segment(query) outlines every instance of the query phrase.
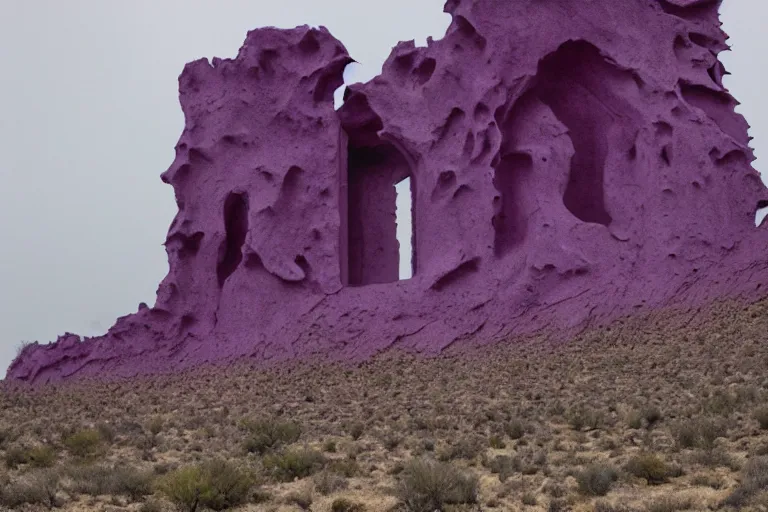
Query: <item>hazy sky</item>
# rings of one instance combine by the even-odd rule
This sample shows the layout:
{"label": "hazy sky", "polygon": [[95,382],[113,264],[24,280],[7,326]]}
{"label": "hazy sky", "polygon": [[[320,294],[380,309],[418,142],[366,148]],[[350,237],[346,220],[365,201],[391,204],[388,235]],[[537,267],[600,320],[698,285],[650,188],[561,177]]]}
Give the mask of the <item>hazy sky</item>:
{"label": "hazy sky", "polygon": [[[348,81],[364,81],[377,74],[396,41],[414,39],[422,44],[428,35],[441,38],[450,20],[442,11],[443,0],[389,0],[385,3],[362,0],[249,0],[133,0],[129,2],[99,0],[0,0],[0,108],[0,377],[23,340],[50,341],[65,331],[88,335],[102,334],[118,316],[136,311],[139,302],[154,303],[156,287],[168,269],[162,241],[176,210],[171,187],[161,183],[159,176],[174,159],[174,148],[184,124],[177,97],[177,77],[186,62],[202,57],[235,57],[248,29],[269,25],[288,28],[303,24],[326,25],[364,67],[348,72]],[[761,21],[768,13],[756,0],[724,0],[723,18],[734,52],[721,57],[732,76],[725,83],[742,103],[740,110],[751,122],[757,156],[768,158],[768,100],[762,99],[766,76],[760,68],[768,49],[768,39]]]}

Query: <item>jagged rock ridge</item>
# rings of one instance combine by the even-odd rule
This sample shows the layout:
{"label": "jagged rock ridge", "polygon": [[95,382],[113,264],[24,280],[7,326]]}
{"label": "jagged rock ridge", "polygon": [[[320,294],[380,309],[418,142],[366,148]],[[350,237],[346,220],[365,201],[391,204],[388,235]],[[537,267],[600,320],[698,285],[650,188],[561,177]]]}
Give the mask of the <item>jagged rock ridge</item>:
{"label": "jagged rock ridge", "polygon": [[[159,287],[156,304],[119,319],[105,336],[84,340],[68,333],[53,344],[28,346],[9,368],[8,379],[32,382],[58,381],[75,377],[122,377],[250,358],[261,363],[316,357],[360,361],[395,346],[431,356],[453,345],[469,346],[545,330],[569,333],[640,311],[665,307],[693,308],[722,299],[754,300],[763,296],[767,279],[766,231],[754,228],[755,210],[768,196],[752,161],[746,124],[721,82],[725,72],[716,55],[728,47],[718,21],[719,1],[673,0],[626,0],[569,2],[449,0],[445,7],[454,20],[443,38],[419,49],[411,42],[398,44],[376,79],[347,88],[344,107],[334,112],[332,96],[351,57],[324,28],[264,29],[250,32],[236,59],[188,63],[180,78],[180,97],[186,120],[174,163],[161,177],[174,188],[179,210],[166,240],[170,271]],[[407,176],[413,183],[414,278],[398,282],[398,247],[395,232],[395,184]]]}

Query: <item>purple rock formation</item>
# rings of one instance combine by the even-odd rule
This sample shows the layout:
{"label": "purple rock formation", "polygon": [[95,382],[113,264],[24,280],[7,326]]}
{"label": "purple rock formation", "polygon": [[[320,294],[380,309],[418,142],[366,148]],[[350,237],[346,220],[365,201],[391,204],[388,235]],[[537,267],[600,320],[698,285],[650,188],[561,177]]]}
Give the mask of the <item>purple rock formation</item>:
{"label": "purple rock formation", "polygon": [[[412,42],[397,44],[379,77],[347,88],[344,107],[334,112],[332,94],[341,83],[348,52],[324,28],[262,29],[250,32],[236,59],[191,62],[180,76],[181,103],[187,120],[174,163],[161,177],[174,188],[179,209],[166,241],[170,271],[159,287],[156,304],[119,319],[105,336],[83,340],[68,334],[52,344],[28,346],[9,368],[8,379],[46,383],[82,376],[123,377],[251,358],[258,364],[320,356],[343,360],[363,360],[394,346],[432,356],[452,345],[464,347],[544,330],[568,334],[633,313],[661,307],[695,308],[725,298],[753,300],[763,297],[768,283],[767,231],[754,228],[755,210],[766,203],[768,194],[751,163],[747,125],[721,81],[725,72],[716,55],[727,47],[718,20],[719,0],[625,0],[568,2],[449,0],[445,7],[454,19],[444,38],[417,49]],[[414,278],[398,282],[398,245],[395,235],[395,184],[407,176],[413,182]]]}

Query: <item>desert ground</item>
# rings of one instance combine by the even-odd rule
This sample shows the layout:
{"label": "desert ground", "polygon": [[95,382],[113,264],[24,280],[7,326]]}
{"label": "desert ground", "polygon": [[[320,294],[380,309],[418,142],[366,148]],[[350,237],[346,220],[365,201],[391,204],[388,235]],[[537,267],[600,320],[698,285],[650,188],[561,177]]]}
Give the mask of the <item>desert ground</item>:
{"label": "desert ground", "polygon": [[592,329],[557,344],[543,336],[430,359],[418,359],[394,352],[361,365],[317,364],[261,370],[242,365],[118,382],[93,382],[27,389],[4,383],[0,389],[0,509],[83,511],[191,511],[235,509],[245,511],[532,511],[665,512],[689,510],[768,510],[768,301],[750,305],[719,304],[692,315],[667,311]]}

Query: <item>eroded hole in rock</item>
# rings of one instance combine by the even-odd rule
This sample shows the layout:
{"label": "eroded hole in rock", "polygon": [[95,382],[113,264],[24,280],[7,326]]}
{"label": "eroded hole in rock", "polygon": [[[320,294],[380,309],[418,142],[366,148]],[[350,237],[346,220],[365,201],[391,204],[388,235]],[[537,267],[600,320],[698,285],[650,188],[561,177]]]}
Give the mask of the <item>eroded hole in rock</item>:
{"label": "eroded hole in rock", "polygon": [[512,153],[503,157],[495,168],[493,183],[499,193],[499,198],[496,208],[496,213],[493,218],[493,224],[495,232],[494,249],[496,256],[503,256],[525,239],[527,225],[525,216],[520,208],[521,190],[521,181],[532,171],[532,159],[530,155],[522,153]]}
{"label": "eroded hole in rock", "polygon": [[399,279],[402,280],[410,279],[413,275],[413,263],[412,240],[413,234],[412,201],[413,195],[411,178],[407,177],[395,186],[396,192],[396,233],[399,249]]}
{"label": "eroded hole in rock", "polygon": [[228,277],[237,269],[243,257],[242,250],[248,230],[248,198],[246,194],[232,192],[227,196],[224,206],[224,213],[225,238],[219,251],[219,260],[217,266],[217,274],[219,285],[223,286]]}
{"label": "eroded hole in rock", "polygon": [[766,217],[768,217],[768,200],[759,200],[757,206],[755,220],[755,226],[760,227],[764,222]]}
{"label": "eroded hole in rock", "polygon": [[[341,275],[342,283],[351,286],[358,286],[394,282],[400,280],[400,245],[398,241],[398,205],[396,185],[411,177],[402,187],[409,185],[412,204],[410,225],[415,225],[417,188],[408,159],[394,144],[378,136],[383,127],[382,121],[370,106],[365,95],[352,92],[338,113],[346,139],[347,161],[346,172],[340,173],[340,201],[341,223],[340,229]],[[411,227],[412,263],[413,274],[417,268],[415,232]],[[409,209],[404,208],[403,219]]]}
{"label": "eroded hole in rock", "polygon": [[634,111],[624,96],[628,90],[637,85],[632,73],[618,69],[602,57],[597,47],[585,41],[569,41],[541,61],[536,88],[539,97],[568,129],[574,148],[568,184],[563,198],[565,205],[576,217],[585,222],[598,223],[608,226],[612,220],[605,206],[604,169],[611,141],[611,131],[614,126],[628,126],[634,123]]}
{"label": "eroded hole in rock", "polygon": [[347,285],[354,286],[394,282],[400,280],[400,245],[398,241],[397,195],[396,184],[401,183],[410,190],[413,183],[405,180],[410,177],[410,168],[404,156],[391,144],[383,143],[373,146],[357,146],[354,139],[350,139],[348,151],[347,196]]}

